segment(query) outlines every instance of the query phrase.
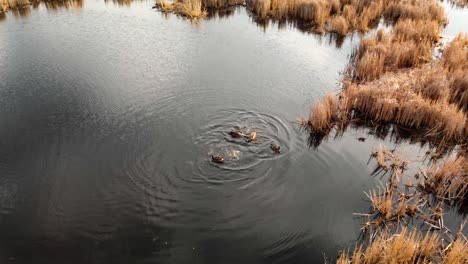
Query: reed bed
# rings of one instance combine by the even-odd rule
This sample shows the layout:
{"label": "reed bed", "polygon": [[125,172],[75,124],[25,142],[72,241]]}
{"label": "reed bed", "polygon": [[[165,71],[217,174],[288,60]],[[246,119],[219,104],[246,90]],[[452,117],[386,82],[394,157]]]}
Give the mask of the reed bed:
{"label": "reed bed", "polygon": [[220,8],[233,6],[237,5],[241,5],[245,3],[245,1],[243,0],[202,0],[202,4],[203,8],[207,9],[211,9],[213,8],[215,9]]}
{"label": "reed bed", "polygon": [[354,81],[361,82],[372,81],[382,76],[385,72],[405,68],[418,67],[432,60],[432,51],[435,46],[435,39],[438,39],[439,31],[439,26],[434,22],[426,22],[421,21],[417,22],[409,20],[400,20],[395,26],[392,32],[386,32],[380,29],[375,36],[362,39],[361,43],[353,55],[353,60],[348,69],[348,74]]}
{"label": "reed bed", "polygon": [[21,8],[22,7],[27,6],[30,4],[29,0],[0,0],[0,12],[4,12],[8,10],[9,9]]}
{"label": "reed bed", "polygon": [[309,114],[309,126],[314,129],[314,133],[323,134],[327,133],[331,130],[331,125],[334,121],[335,115],[338,109],[338,101],[335,95],[331,93],[329,93],[318,103],[313,106]]}
{"label": "reed bed", "polygon": [[442,263],[451,264],[468,262],[468,243],[463,236],[459,236],[452,242],[448,244],[437,233],[429,232],[424,232],[402,228],[399,232],[395,234],[389,231],[385,231],[380,233],[374,238],[370,242],[366,247],[362,246],[358,247],[350,254],[343,252],[338,259],[336,263],[341,264],[357,264],[361,263],[365,264],[378,263]]}
{"label": "reed bed", "polygon": [[327,31],[336,33],[340,35],[345,36],[350,29],[366,31],[370,23],[377,20],[381,17],[385,4],[390,0],[362,1],[326,0],[247,0],[247,5],[252,13],[256,15],[257,19],[264,20],[268,19],[297,21],[306,24],[310,24],[314,31],[319,32]]}
{"label": "reed bed", "polygon": [[176,0],[172,1],[166,0],[156,0],[155,7],[163,12],[170,13],[174,12],[175,13],[187,17],[191,19],[197,19],[206,17],[208,13],[207,10],[212,9],[218,9],[243,4],[245,0]]}
{"label": "reed bed", "polygon": [[175,0],[171,2],[167,0],[156,0],[155,7],[164,12],[173,12],[182,16],[187,17],[191,19],[197,19],[206,17],[207,13],[206,9],[203,5],[202,0]]}
{"label": "reed bed", "polygon": [[[418,86],[418,78],[413,77],[417,75],[414,70],[402,73],[390,74],[379,80],[361,85],[357,85],[353,83],[348,83],[342,95],[348,101],[353,103],[346,106],[349,109],[344,109],[347,113],[351,113],[353,118],[363,118],[367,120],[372,120],[376,122],[387,122],[422,131],[428,137],[437,138],[444,142],[460,142],[468,139],[467,115],[459,107],[444,100],[433,100],[425,98],[422,94],[412,89]],[[401,81],[404,77],[405,81]]]}
{"label": "reed bed", "polygon": [[246,2],[249,9],[259,20],[278,20],[283,21],[287,20],[307,25],[312,31],[319,32],[327,31],[343,36],[347,35],[351,31],[368,31],[372,25],[377,25],[377,23],[382,17],[391,23],[395,23],[402,19],[407,19],[425,21],[433,21],[438,24],[446,23],[445,14],[443,8],[437,1],[429,0],[417,0],[409,1],[387,0],[361,1],[351,0],[247,0]]}
{"label": "reed bed", "polygon": [[[362,240],[360,245],[357,245],[352,253],[342,253],[336,263],[468,263],[468,243],[463,234],[464,222],[456,235],[444,225],[444,205],[453,205],[452,201],[463,203],[468,197],[468,164],[465,151],[459,151],[458,156],[452,157],[433,165],[414,176],[403,174],[408,164],[396,150],[391,150],[382,145],[370,155],[374,159],[378,169],[374,170],[373,175],[378,176],[380,171],[384,171],[383,176],[389,172],[388,183],[365,193],[370,203],[370,209],[368,213],[355,213],[356,216],[367,218],[361,229],[363,239],[368,238],[368,241]],[[425,226],[429,229],[426,233],[418,231]]]}
{"label": "reed bed", "polygon": [[[467,34],[461,34],[450,43],[438,62],[427,63],[414,55],[422,52],[412,51],[416,46],[407,44],[412,43],[416,45],[413,38],[422,38],[429,42],[435,39],[437,35],[425,30],[413,33],[413,29],[402,31],[395,29],[393,33],[378,31],[374,37],[363,39],[354,58],[354,69],[348,71],[348,75],[343,82],[343,90],[338,101],[338,111],[333,114],[328,113],[322,117],[315,115],[310,115],[308,124],[312,131],[322,131],[324,127],[345,127],[350,120],[370,121],[385,124],[393,124],[419,131],[426,137],[439,144],[455,145],[464,143],[468,137],[468,117],[467,113],[468,101],[468,38]],[[423,52],[424,56],[431,57],[432,50],[428,48]],[[316,106],[311,109],[323,108],[323,100]],[[398,23],[406,24],[406,20],[402,20]],[[411,69],[406,67],[413,64]],[[419,45],[426,45],[424,41]],[[325,124],[328,119],[331,123]]]}
{"label": "reed bed", "polygon": [[455,203],[465,202],[468,198],[468,162],[467,158],[463,156],[447,158],[445,161],[438,163],[432,166],[424,173],[424,181],[421,187],[424,191],[435,195],[436,198],[442,201],[454,202]]}

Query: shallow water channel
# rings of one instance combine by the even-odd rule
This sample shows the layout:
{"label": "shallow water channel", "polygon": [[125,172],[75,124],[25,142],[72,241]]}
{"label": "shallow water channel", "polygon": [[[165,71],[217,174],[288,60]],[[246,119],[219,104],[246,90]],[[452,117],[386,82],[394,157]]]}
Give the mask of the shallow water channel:
{"label": "shallow water channel", "polygon": [[[368,176],[374,167],[368,163],[370,150],[381,141],[361,130],[349,130],[341,138],[325,140],[318,148],[309,148],[307,136],[293,121],[302,114],[307,114],[311,103],[329,91],[339,91],[339,73],[344,67],[353,48],[359,41],[358,34],[339,43],[331,37],[308,34],[290,26],[258,26],[243,8],[236,9],[228,16],[217,16],[195,24],[174,15],[167,16],[151,9],[152,2],[111,2],[91,1],[55,8],[41,4],[29,11],[8,13],[0,22],[0,263],[322,263],[325,256],[333,259],[338,251],[356,244],[361,222],[353,217],[353,212],[365,212],[369,206],[363,193],[374,187],[380,180]],[[456,23],[447,29],[446,36],[453,37],[461,30],[468,31],[466,20],[467,10],[451,10]],[[258,132],[257,142],[250,143],[229,137],[228,132],[233,128]],[[412,156],[422,156],[427,149],[404,141],[397,145],[388,140],[390,147],[397,146]],[[226,162],[220,166],[209,161],[209,154],[226,155]],[[276,154],[268,147],[272,141],[282,146],[282,154]],[[365,143],[357,140],[362,136],[368,138]]]}

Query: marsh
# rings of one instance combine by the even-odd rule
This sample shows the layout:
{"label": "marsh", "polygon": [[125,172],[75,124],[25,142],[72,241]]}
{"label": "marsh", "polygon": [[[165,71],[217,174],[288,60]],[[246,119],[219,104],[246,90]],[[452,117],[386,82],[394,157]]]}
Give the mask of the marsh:
{"label": "marsh", "polygon": [[[365,212],[369,206],[364,193],[380,183],[380,178],[370,177],[375,161],[369,161],[370,149],[381,143],[396,147],[410,157],[423,159],[430,145],[406,138],[381,137],[365,128],[351,128],[337,138],[329,137],[316,146],[311,146],[308,136],[294,121],[325,95],[339,91],[341,74],[361,38],[360,32],[352,32],[338,42],[335,35],[306,32],[292,23],[259,23],[245,7],[237,7],[224,14],[212,15],[196,23],[180,16],[162,13],[152,9],[154,1],[116,1],[86,0],[62,4],[42,3],[20,10],[10,10],[0,22],[0,187],[0,263],[322,263],[325,257],[335,260],[341,250],[354,246],[360,234],[361,222],[353,217],[353,212]],[[450,23],[442,34],[451,40],[461,31],[468,31],[464,18],[468,10],[445,3]],[[456,231],[463,216],[455,210],[448,210],[445,224]],[[229,136],[230,130],[240,130],[246,135],[256,131],[256,140],[251,143]],[[221,164],[210,163],[210,154],[228,157],[230,153],[238,153],[236,159],[227,159]],[[282,148],[278,154],[270,148],[273,142]]]}

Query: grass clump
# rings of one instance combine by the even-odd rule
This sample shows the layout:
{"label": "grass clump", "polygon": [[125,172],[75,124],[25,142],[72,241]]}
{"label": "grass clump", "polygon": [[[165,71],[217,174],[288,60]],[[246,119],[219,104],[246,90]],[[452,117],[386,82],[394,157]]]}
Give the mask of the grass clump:
{"label": "grass clump", "polygon": [[28,0],[0,0],[0,12],[5,12],[9,9],[12,9],[24,7],[30,5],[30,1]]}
{"label": "grass clump", "polygon": [[341,36],[345,36],[348,34],[349,28],[348,21],[342,16],[335,16],[330,20],[329,24],[329,28],[328,31],[334,33],[335,33]]}
{"label": "grass clump", "polygon": [[404,73],[388,74],[385,78],[361,85],[349,83],[346,88],[343,95],[348,101],[353,102],[352,106],[354,118],[362,118],[379,122],[387,122],[422,131],[429,137],[439,138],[442,142],[460,142],[468,138],[467,119],[467,115],[455,105],[443,100],[435,101],[424,98],[421,94],[412,89],[417,86],[417,79],[411,79],[416,75],[415,71],[402,72]]}
{"label": "grass clump", "polygon": [[458,70],[468,71],[468,33],[460,33],[448,46],[444,52],[442,60],[444,67],[447,68],[450,72],[454,72]]}
{"label": "grass clump", "polygon": [[163,12],[167,12],[169,13],[173,12],[182,16],[187,17],[191,19],[197,19],[206,17],[207,15],[206,9],[202,6],[202,0],[175,0],[171,2],[167,0],[156,0],[155,7]]}
{"label": "grass clump", "polygon": [[190,17],[188,18],[194,19],[206,17],[207,13],[206,9],[202,6],[202,1],[200,0],[180,0],[175,2],[174,8],[174,12],[183,16]]}
{"label": "grass clump", "polygon": [[424,182],[422,186],[423,190],[427,192],[432,193],[438,198],[452,202],[463,202],[468,199],[468,160],[462,156],[450,158],[440,163],[431,166],[424,175]]}
{"label": "grass clump", "polygon": [[219,9],[231,6],[240,5],[244,3],[244,0],[175,0],[172,2],[168,0],[156,0],[155,7],[164,12],[173,12],[180,15],[187,17],[191,19],[196,19],[205,18],[208,14],[207,10],[212,9]]}
{"label": "grass clump", "polygon": [[327,133],[331,128],[331,124],[335,117],[335,113],[337,112],[338,108],[338,104],[337,99],[335,95],[331,93],[329,93],[319,102],[312,107],[309,115],[309,119],[308,123],[311,128],[315,133],[322,134]]}
{"label": "grass clump", "polygon": [[461,236],[456,239],[446,247],[444,241],[437,233],[429,232],[424,232],[402,228],[402,230],[395,234],[388,231],[381,232],[374,238],[370,242],[366,247],[362,246],[356,248],[350,256],[346,253],[341,254],[336,263],[340,264],[361,263],[365,264],[378,263],[445,263],[449,264],[464,263],[468,262],[468,242]]}
{"label": "grass clump", "polygon": [[162,12],[173,12],[175,8],[175,4],[171,2],[168,0],[156,0],[155,6],[159,8]]}

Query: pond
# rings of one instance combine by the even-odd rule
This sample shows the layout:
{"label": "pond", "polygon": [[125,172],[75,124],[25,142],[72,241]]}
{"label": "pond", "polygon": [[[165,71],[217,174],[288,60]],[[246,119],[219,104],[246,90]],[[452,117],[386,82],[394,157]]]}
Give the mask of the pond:
{"label": "pond", "polygon": [[[291,26],[271,25],[267,28],[257,25],[243,7],[195,24],[171,14],[167,16],[151,9],[151,1],[111,2],[93,0],[59,7],[41,4],[28,11],[9,13],[0,23],[0,178],[0,263],[322,263],[325,257],[334,258],[339,250],[356,244],[361,223],[352,216],[369,208],[363,192],[373,188],[380,180],[368,177],[373,168],[368,162],[370,150],[381,141],[361,130],[350,130],[338,139],[325,141],[317,148],[309,148],[307,136],[294,122],[301,114],[307,114],[311,103],[330,91],[339,91],[340,73],[344,68],[353,49],[360,42],[357,34],[341,42],[328,35],[321,36],[305,33]],[[468,30],[463,18],[467,11],[446,5],[457,22],[447,28],[446,35],[453,38],[460,30]],[[228,136],[231,129],[257,132],[257,140],[251,143]],[[427,148],[404,141],[397,145],[414,156],[423,156]],[[209,155],[223,154],[227,161],[221,165],[210,162]],[[268,147],[274,142],[280,144],[282,152],[277,154]],[[358,141],[361,136],[369,137],[365,142]],[[393,148],[397,144],[387,141]]]}

